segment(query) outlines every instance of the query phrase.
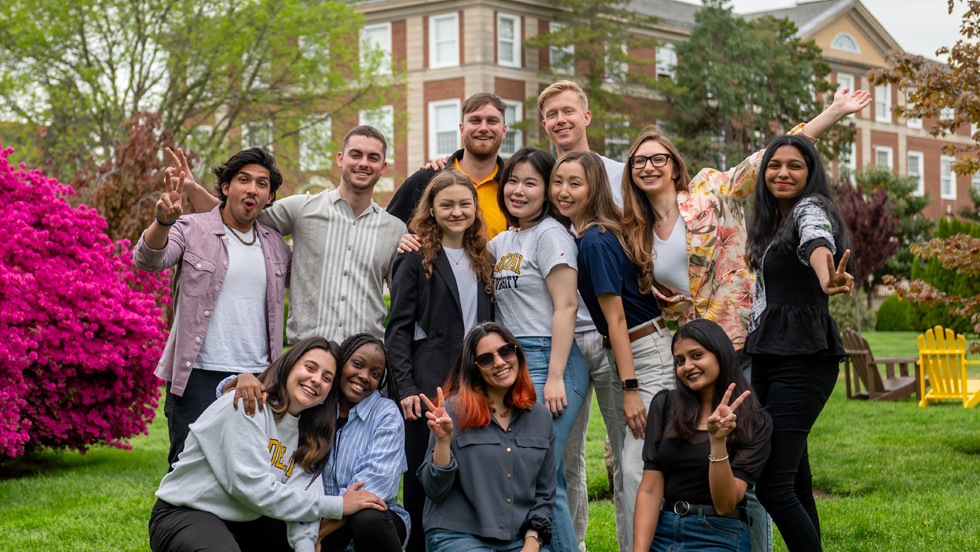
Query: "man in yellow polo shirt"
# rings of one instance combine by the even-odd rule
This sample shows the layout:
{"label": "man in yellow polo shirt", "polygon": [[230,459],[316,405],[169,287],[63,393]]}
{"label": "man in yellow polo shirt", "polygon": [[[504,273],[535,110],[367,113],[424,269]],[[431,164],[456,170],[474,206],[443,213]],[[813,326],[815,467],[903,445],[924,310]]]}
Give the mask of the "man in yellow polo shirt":
{"label": "man in yellow polo shirt", "polygon": [[[498,181],[497,177],[503,170],[503,160],[497,155],[507,129],[504,119],[505,105],[499,97],[491,93],[478,93],[465,100],[462,106],[462,120],[460,127],[463,148],[454,153],[447,164],[469,176],[477,190],[479,203],[491,238],[507,228],[506,220],[497,202]],[[436,173],[436,169],[421,169],[409,177],[398,189],[387,206],[387,211],[407,223],[420,199],[425,188]]]}

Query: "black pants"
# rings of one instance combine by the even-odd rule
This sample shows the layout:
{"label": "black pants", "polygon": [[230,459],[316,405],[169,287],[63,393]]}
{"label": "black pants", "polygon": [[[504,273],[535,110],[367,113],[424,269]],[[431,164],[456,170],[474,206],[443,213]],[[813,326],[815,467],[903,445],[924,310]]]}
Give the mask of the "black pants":
{"label": "black pants", "polygon": [[403,493],[404,505],[411,518],[411,531],[406,552],[425,552],[425,538],[422,520],[426,495],[422,486],[416,475],[417,470],[421,465],[427,452],[430,432],[427,425],[427,421],[423,414],[422,419],[405,422],[405,448],[407,463],[407,470],[404,475],[403,484]]}
{"label": "black pants", "polygon": [[171,383],[167,382],[164,412],[167,418],[170,441],[170,449],[168,455],[168,464],[171,470],[184,446],[189,431],[188,426],[197,420],[202,413],[216,400],[216,386],[231,373],[193,369],[182,396],[177,396],[171,392]]}
{"label": "black pants", "polygon": [[812,478],[807,451],[807,439],[810,431],[835,386],[839,372],[839,360],[826,357],[784,357],[760,355],[752,358],[752,383],[760,400],[773,419],[772,452],[756,485],[758,498],[775,522],[790,552],[821,551],[819,518],[812,493]]}
{"label": "black pants", "polygon": [[348,517],[344,526],[323,538],[321,542],[321,552],[343,552],[352,540],[357,551],[382,552],[400,552],[406,535],[406,528],[404,522],[391,510],[381,511],[370,509],[364,509]]}
{"label": "black pants", "polygon": [[287,539],[285,522],[267,517],[261,517],[255,520],[246,522],[232,522],[223,520],[210,513],[186,507],[176,506],[158,499],[153,508],[149,524],[150,547],[153,552],[292,552]]}

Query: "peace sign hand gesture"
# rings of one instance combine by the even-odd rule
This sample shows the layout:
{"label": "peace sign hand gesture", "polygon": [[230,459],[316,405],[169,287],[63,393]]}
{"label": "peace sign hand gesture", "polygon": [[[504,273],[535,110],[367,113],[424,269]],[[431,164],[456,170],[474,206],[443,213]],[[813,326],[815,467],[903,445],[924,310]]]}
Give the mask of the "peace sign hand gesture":
{"label": "peace sign hand gesture", "polygon": [[825,293],[829,296],[844,293],[853,294],[854,283],[854,279],[852,275],[846,272],[846,268],[850,255],[850,251],[848,248],[844,253],[838,266],[835,267],[832,254],[828,250],[826,254],[827,267],[829,278],[827,281],[821,281],[821,285]]}
{"label": "peace sign hand gesture", "polygon": [[165,190],[156,204],[155,208],[157,220],[162,224],[166,226],[172,225],[179,217],[182,213],[182,208],[181,204],[184,185],[187,179],[187,173],[180,171],[179,175],[175,175],[175,168],[167,168],[165,171]]}
{"label": "peace sign hand gesture", "polygon": [[712,413],[707,420],[710,439],[723,441],[736,427],[736,421],[737,417],[733,411],[752,393],[748,389],[735,399],[730,405],[728,404],[735,387],[735,383],[731,383],[722,398],[718,406]]}
{"label": "peace sign hand gesture", "polygon": [[421,399],[425,403],[427,410],[425,414],[428,419],[427,424],[431,432],[435,435],[437,442],[448,443],[452,438],[454,427],[453,422],[445,407],[445,399],[442,387],[437,387],[437,404],[433,404],[424,394],[420,394]]}

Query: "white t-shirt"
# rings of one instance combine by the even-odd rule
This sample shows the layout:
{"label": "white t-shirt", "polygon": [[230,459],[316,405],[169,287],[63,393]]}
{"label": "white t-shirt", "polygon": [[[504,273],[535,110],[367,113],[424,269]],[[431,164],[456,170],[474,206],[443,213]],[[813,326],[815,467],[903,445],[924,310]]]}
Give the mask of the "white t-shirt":
{"label": "white t-shirt", "polygon": [[[268,329],[266,267],[260,240],[256,239],[254,244],[246,246],[233,236],[230,229],[225,225],[226,233],[223,239],[229,255],[228,268],[194,367],[205,370],[240,373],[246,371],[254,373],[261,372],[270,364]],[[241,237],[249,242],[253,234],[249,232]]]}
{"label": "white t-shirt", "polygon": [[498,321],[512,331],[516,337],[550,337],[554,306],[545,279],[554,267],[565,264],[577,271],[577,248],[574,240],[565,228],[554,218],[546,217],[531,228],[519,231],[508,230],[499,234],[488,244],[495,260],[494,276],[495,282],[495,295],[498,311]]}
{"label": "white t-shirt", "polygon": [[453,249],[442,246],[447,256],[455,278],[459,294],[460,304],[464,326],[464,337],[476,325],[478,316],[477,311],[479,288],[483,283],[478,281],[475,273],[472,268],[472,263],[471,259],[464,249]]}
{"label": "white t-shirt", "polygon": [[689,263],[687,252],[686,229],[682,216],[678,216],[677,220],[667,240],[661,240],[654,231],[653,248],[654,259],[653,275],[657,281],[677,293],[690,296]]}

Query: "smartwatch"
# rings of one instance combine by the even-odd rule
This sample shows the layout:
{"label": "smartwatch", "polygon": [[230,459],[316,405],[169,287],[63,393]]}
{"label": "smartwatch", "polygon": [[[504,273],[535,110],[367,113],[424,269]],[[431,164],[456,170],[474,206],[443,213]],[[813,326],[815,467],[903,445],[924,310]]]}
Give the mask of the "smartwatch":
{"label": "smartwatch", "polygon": [[630,378],[622,381],[623,390],[638,390],[638,380],[635,378]]}

